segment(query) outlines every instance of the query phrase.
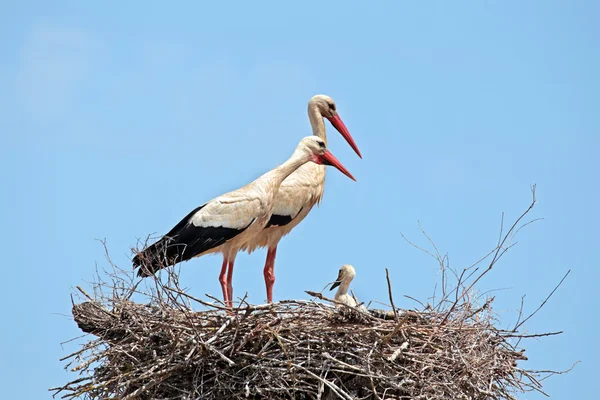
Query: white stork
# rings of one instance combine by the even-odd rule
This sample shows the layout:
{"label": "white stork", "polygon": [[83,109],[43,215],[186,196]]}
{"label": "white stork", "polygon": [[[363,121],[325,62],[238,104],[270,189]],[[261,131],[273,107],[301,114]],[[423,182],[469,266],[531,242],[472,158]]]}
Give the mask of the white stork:
{"label": "white stork", "polygon": [[332,285],[330,291],[339,286],[339,288],[335,295],[334,299],[339,302],[343,303],[349,306],[355,307],[357,304],[356,299],[348,293],[349,286],[351,282],[355,276],[355,271],[352,265],[346,264],[341,267],[339,271],[338,276],[336,280]]}
{"label": "white stork", "polygon": [[327,150],[325,141],[315,136],[310,136],[302,139],[290,158],[283,164],[261,176],[251,183],[239,189],[220,196],[206,203],[192,211],[162,238],[135,256],[133,260],[134,267],[140,267],[137,274],[142,277],[152,275],[161,269],[173,264],[206,254],[219,252],[223,253],[223,263],[219,278],[225,302],[231,308],[233,303],[232,277],[235,257],[242,244],[261,231],[268,223],[272,214],[275,196],[282,181],[298,168],[309,161],[321,165],[332,165],[350,178],[355,180],[348,170]]}
{"label": "white stork", "polygon": [[[278,243],[286,235],[307,216],[315,204],[320,203],[324,191],[325,175],[325,166],[309,163],[299,168],[281,183],[275,202],[273,214],[262,232],[250,239],[241,249],[246,250],[250,253],[261,247],[268,247],[267,255],[264,269],[264,276],[268,302],[272,303],[272,291],[275,280],[274,267]],[[316,95],[309,100],[308,107],[308,114],[313,134],[327,143],[326,132],[324,118],[327,118],[359,156],[362,158],[360,151],[339,115],[334,101],[327,95]]]}

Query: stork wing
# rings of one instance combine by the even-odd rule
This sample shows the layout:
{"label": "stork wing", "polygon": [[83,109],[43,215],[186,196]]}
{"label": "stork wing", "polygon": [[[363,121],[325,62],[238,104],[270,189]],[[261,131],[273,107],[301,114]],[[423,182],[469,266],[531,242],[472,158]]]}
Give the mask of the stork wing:
{"label": "stork wing", "polygon": [[208,202],[192,211],[164,236],[159,241],[148,247],[135,257],[133,261],[134,266],[144,265],[148,271],[141,268],[137,273],[141,276],[147,276],[154,273],[160,269],[178,262],[185,261],[217,247],[236,237],[254,223],[261,208],[260,198],[252,193],[236,193],[237,191],[226,194]]}

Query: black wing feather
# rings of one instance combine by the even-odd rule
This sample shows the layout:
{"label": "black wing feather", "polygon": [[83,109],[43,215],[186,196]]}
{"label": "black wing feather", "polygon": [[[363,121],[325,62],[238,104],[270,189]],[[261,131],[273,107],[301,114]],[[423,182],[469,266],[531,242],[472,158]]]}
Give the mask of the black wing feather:
{"label": "black wing feather", "polygon": [[[294,217],[290,215],[282,215],[272,214],[270,219],[265,228],[267,228],[271,226],[284,226],[290,223],[295,217],[294,215]],[[302,211],[303,207],[297,212],[296,217]]]}
{"label": "black wing feather", "polygon": [[293,220],[292,216],[286,215],[287,216],[273,214],[270,219],[266,226],[266,228],[270,227],[271,226],[283,226],[288,224]]}
{"label": "black wing feather", "polygon": [[197,208],[191,212],[183,219],[170,231],[155,243],[149,246],[134,257],[133,262],[134,267],[140,267],[137,273],[139,276],[143,277],[152,275],[161,269],[179,262],[186,261],[200,254],[216,247],[228,241],[241,233],[251,225],[254,221],[253,219],[249,225],[241,229],[221,227],[199,227],[190,223],[192,216],[206,205]]}

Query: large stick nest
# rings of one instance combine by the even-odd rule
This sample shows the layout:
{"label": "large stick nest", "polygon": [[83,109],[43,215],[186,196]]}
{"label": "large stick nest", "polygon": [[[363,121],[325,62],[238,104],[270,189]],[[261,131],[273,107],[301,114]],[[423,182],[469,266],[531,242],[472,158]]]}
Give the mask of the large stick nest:
{"label": "large stick nest", "polygon": [[[251,306],[242,299],[238,308],[229,313],[219,301],[208,302],[191,296],[178,287],[176,274],[171,269],[166,280],[155,279],[149,290],[141,290],[129,271],[112,274],[112,283],[100,282],[95,285],[95,295],[89,295],[79,288],[86,301],[73,306],[73,316],[81,330],[96,337],[84,344],[82,349],[64,358],[69,361],[68,368],[79,373],[80,377],[62,387],[51,389],[64,398],[115,399],[424,399],[512,399],[519,393],[534,390],[541,392],[541,373],[520,368],[519,361],[527,359],[518,346],[522,337],[549,335],[523,335],[517,330],[523,323],[522,314],[512,330],[499,329],[491,308],[493,297],[478,303],[472,286],[490,269],[507,248],[503,241],[497,248],[489,267],[480,275],[466,274],[473,277],[470,285],[461,273],[454,290],[448,290],[447,278],[442,273],[442,296],[436,301],[413,310],[401,310],[394,307],[389,278],[391,312],[337,304],[318,293],[309,292],[313,300],[286,300],[269,305]],[[149,300],[146,305],[131,301],[141,293]],[[444,274],[446,258],[437,254]],[[203,311],[195,311],[191,304],[203,306]]]}
{"label": "large stick nest", "polygon": [[64,387],[65,397],[164,399],[198,398],[203,399],[291,398],[302,399],[330,398],[443,399],[512,399],[515,392],[541,388],[534,372],[521,370],[516,362],[527,358],[509,342],[517,333],[496,329],[489,303],[477,308],[467,301],[454,308],[451,314],[428,308],[418,311],[397,311],[397,318],[392,312],[336,307],[315,301],[283,301],[270,305],[241,307],[232,316],[217,305],[205,311],[193,311],[188,307],[166,301],[145,305],[122,299],[108,308],[96,300],[73,305],[73,315],[82,331],[98,336],[71,358],[80,363],[72,369],[87,371],[87,375]]}

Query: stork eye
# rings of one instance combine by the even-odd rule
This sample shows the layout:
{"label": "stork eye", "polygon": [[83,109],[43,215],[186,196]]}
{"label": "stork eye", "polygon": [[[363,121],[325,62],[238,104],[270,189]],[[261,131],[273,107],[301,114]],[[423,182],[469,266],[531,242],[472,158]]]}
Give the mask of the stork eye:
{"label": "stork eye", "polygon": [[335,104],[331,103],[328,104],[330,110],[336,111],[335,110]]}
{"label": "stork eye", "polygon": [[326,146],[324,142],[323,141],[319,141],[318,143],[321,148],[324,149],[326,148]]}

